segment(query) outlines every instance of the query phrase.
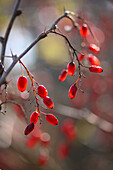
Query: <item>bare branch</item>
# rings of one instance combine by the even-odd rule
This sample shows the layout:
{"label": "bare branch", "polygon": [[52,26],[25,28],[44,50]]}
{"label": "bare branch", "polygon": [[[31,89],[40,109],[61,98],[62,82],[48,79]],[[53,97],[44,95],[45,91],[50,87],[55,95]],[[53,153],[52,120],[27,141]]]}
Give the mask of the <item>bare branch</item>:
{"label": "bare branch", "polygon": [[15,19],[15,18],[21,14],[21,12],[17,11],[18,8],[21,0],[16,0],[16,2],[12,16],[7,29],[4,37],[2,43],[1,59],[2,64],[4,64],[4,58],[5,54],[6,46],[10,32]]}

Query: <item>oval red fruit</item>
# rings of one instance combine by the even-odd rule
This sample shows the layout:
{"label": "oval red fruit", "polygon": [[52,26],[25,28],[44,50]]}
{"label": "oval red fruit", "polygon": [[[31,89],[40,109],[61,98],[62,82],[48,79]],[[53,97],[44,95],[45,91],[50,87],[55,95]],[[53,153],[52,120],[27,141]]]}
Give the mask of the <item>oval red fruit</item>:
{"label": "oval red fruit", "polygon": [[59,76],[59,81],[64,81],[66,79],[67,75],[67,70],[65,69],[63,70],[62,70],[61,74]]}
{"label": "oval red fruit", "polygon": [[34,123],[29,123],[25,129],[24,132],[25,135],[28,135],[34,128]]}
{"label": "oval red fruit", "polygon": [[100,51],[100,47],[98,47],[98,46],[94,44],[90,44],[89,47],[90,50],[96,53],[98,53]]}
{"label": "oval red fruit", "polygon": [[77,89],[77,86],[75,84],[71,86],[69,90],[69,94],[68,95],[70,99],[73,99],[75,97]]}
{"label": "oval red fruit", "polygon": [[58,119],[52,114],[47,114],[46,116],[46,120],[51,124],[55,126],[56,125],[58,125]]}
{"label": "oval red fruit", "polygon": [[71,63],[68,63],[67,67],[68,73],[71,77],[75,72],[75,63],[73,62],[69,62]]}
{"label": "oval red fruit", "polygon": [[91,65],[93,65],[100,66],[100,62],[98,58],[92,54],[89,54],[88,56],[88,60]]}
{"label": "oval red fruit", "polygon": [[88,34],[88,28],[87,24],[83,24],[80,28],[80,32],[81,36],[86,37]]}
{"label": "oval red fruit", "polygon": [[103,71],[102,67],[93,65],[89,67],[89,71],[91,72],[98,73],[104,72]]}
{"label": "oval red fruit", "polygon": [[42,98],[46,97],[48,95],[48,91],[47,91],[46,87],[42,86],[44,85],[39,85],[37,89],[38,95]]}
{"label": "oval red fruit", "polygon": [[30,123],[32,123],[36,124],[38,120],[39,117],[39,113],[35,111],[35,112],[32,113],[30,117]]}
{"label": "oval red fruit", "polygon": [[50,97],[48,96],[47,96],[43,98],[43,102],[48,108],[52,109],[54,106],[54,105]]}
{"label": "oval red fruit", "polygon": [[27,86],[27,78],[24,76],[20,76],[17,81],[17,86],[19,91],[24,92],[26,90]]}

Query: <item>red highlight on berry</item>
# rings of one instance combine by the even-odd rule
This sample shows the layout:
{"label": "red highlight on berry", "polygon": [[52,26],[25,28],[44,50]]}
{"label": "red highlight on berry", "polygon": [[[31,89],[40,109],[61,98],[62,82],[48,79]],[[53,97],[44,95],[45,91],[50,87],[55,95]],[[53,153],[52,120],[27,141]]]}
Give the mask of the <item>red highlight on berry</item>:
{"label": "red highlight on berry", "polygon": [[68,73],[71,77],[75,72],[75,63],[73,62],[69,62],[71,63],[68,63],[67,67]]}
{"label": "red highlight on berry", "polygon": [[47,91],[46,87],[42,86],[44,85],[39,85],[37,89],[38,95],[42,98],[46,97],[48,95],[48,91]]}
{"label": "red highlight on berry", "polygon": [[39,117],[39,113],[35,111],[35,112],[32,113],[30,117],[30,123],[32,123],[36,124],[38,120]]}
{"label": "red highlight on berry", "polygon": [[59,76],[59,81],[63,82],[66,78],[67,76],[67,70],[65,69],[63,70],[62,70],[61,74]]}
{"label": "red highlight on berry", "polygon": [[87,24],[83,24],[80,28],[80,33],[82,37],[87,37],[88,33],[88,28]]}
{"label": "red highlight on berry", "polygon": [[52,109],[54,106],[54,104],[49,96],[47,96],[43,98],[43,102],[48,108]]}
{"label": "red highlight on berry", "polygon": [[103,70],[101,66],[97,66],[93,65],[89,67],[89,70],[90,72],[99,73],[103,72]]}
{"label": "red highlight on berry", "polygon": [[27,78],[24,76],[20,76],[18,79],[17,84],[18,90],[22,92],[24,92],[26,90],[27,86]]}
{"label": "red highlight on berry", "polygon": [[34,128],[34,123],[29,123],[25,129],[24,132],[25,135],[28,135]]}
{"label": "red highlight on berry", "polygon": [[74,98],[76,94],[77,88],[76,84],[75,84],[71,86],[69,90],[69,94],[68,95],[70,99],[73,99]]}
{"label": "red highlight on berry", "polygon": [[52,114],[47,114],[46,116],[46,120],[51,124],[55,126],[58,125],[58,119]]}

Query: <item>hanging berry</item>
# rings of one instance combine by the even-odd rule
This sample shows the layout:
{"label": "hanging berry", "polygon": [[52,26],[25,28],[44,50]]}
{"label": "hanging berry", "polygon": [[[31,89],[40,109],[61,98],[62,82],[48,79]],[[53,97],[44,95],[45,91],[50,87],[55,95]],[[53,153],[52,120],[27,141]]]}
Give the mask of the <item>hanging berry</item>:
{"label": "hanging berry", "polygon": [[30,117],[30,123],[32,123],[36,124],[38,120],[39,117],[39,113],[35,111],[35,112],[32,113]]}
{"label": "hanging berry", "polygon": [[46,114],[46,120],[51,124],[55,126],[56,125],[58,125],[58,119],[52,114]]}
{"label": "hanging berry", "polygon": [[24,76],[20,76],[17,81],[17,86],[19,91],[24,92],[26,90],[27,86],[27,78]]}
{"label": "hanging berry", "polygon": [[88,28],[87,24],[83,24],[80,28],[80,32],[81,36],[86,37],[88,34]]}
{"label": "hanging berry", "polygon": [[68,95],[70,99],[73,99],[74,98],[76,94],[77,88],[76,84],[75,84],[71,86],[69,90],[69,94]]}
{"label": "hanging berry", "polygon": [[97,66],[93,65],[89,67],[89,70],[90,72],[99,73],[103,72],[103,70],[101,66]]}
{"label": "hanging berry", "polygon": [[46,87],[42,86],[44,85],[39,85],[37,89],[38,95],[42,98],[46,97],[48,95],[48,91],[47,91]]}
{"label": "hanging berry", "polygon": [[98,47],[98,46],[94,44],[90,44],[89,46],[89,50],[93,51],[94,53],[98,53],[100,51],[100,47]]}
{"label": "hanging berry", "polygon": [[93,65],[100,66],[100,62],[98,58],[92,54],[89,54],[88,56],[88,60],[91,65]]}
{"label": "hanging berry", "polygon": [[68,73],[71,77],[75,72],[75,63],[73,62],[69,62],[71,63],[68,63],[67,67]]}
{"label": "hanging berry", "polygon": [[49,96],[47,96],[43,98],[43,102],[48,108],[52,109],[54,106],[54,104]]}
{"label": "hanging berry", "polygon": [[34,123],[29,123],[25,129],[24,132],[25,135],[28,135],[34,128]]}
{"label": "hanging berry", "polygon": [[80,53],[79,55],[78,53],[78,58],[80,62],[85,58],[85,55],[84,55]]}
{"label": "hanging berry", "polygon": [[59,81],[61,81],[61,82],[65,80],[67,76],[67,70],[65,69],[63,70],[62,70],[61,74],[59,76]]}

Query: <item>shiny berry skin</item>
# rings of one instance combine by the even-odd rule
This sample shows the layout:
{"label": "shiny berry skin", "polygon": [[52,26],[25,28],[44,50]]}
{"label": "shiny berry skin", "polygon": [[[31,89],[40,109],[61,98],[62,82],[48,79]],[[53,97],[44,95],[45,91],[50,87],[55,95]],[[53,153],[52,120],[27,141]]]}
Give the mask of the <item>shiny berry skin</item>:
{"label": "shiny berry skin", "polygon": [[19,91],[24,92],[26,90],[27,86],[27,78],[24,76],[20,76],[17,81],[17,86]]}
{"label": "shiny berry skin", "polygon": [[90,72],[99,73],[103,72],[103,70],[101,66],[97,66],[93,65],[89,67],[89,70]]}
{"label": "shiny berry skin", "polygon": [[94,44],[90,44],[89,46],[89,50],[93,51],[94,53],[98,53],[100,51],[100,47],[98,47],[98,46]]}
{"label": "shiny berry skin", "polygon": [[35,112],[32,113],[30,117],[30,123],[32,123],[36,124],[38,120],[39,117],[39,113],[35,111]]}
{"label": "shiny berry skin", "polygon": [[75,84],[70,87],[68,96],[71,100],[72,99],[75,97],[77,89],[77,86]]}
{"label": "shiny berry skin", "polygon": [[55,126],[56,125],[58,125],[58,119],[52,114],[46,114],[46,120],[51,124]]}
{"label": "shiny berry skin", "polygon": [[63,70],[62,70],[61,74],[59,76],[59,81],[63,82],[66,78],[67,76],[67,70],[65,69]]}
{"label": "shiny berry skin", "polygon": [[88,34],[88,26],[85,24],[83,24],[80,28],[80,33],[82,37],[86,37]]}
{"label": "shiny berry skin", "polygon": [[47,91],[46,87],[42,86],[44,85],[39,85],[37,89],[38,95],[42,98],[46,97],[48,95],[48,91]]}
{"label": "shiny berry skin", "polygon": [[89,54],[88,56],[88,60],[91,65],[100,66],[100,62],[98,58],[92,54]]}
{"label": "shiny berry skin", "polygon": [[24,132],[25,135],[28,135],[34,128],[34,123],[29,123],[25,129]]}
{"label": "shiny berry skin", "polygon": [[48,96],[47,96],[43,98],[43,102],[48,108],[52,109],[54,106],[54,105],[50,97]]}
{"label": "shiny berry skin", "polygon": [[71,77],[75,72],[75,63],[73,62],[69,62],[71,63],[68,63],[67,67],[68,73]]}

